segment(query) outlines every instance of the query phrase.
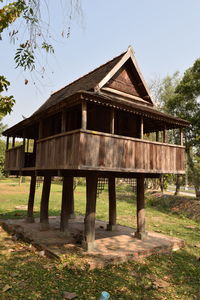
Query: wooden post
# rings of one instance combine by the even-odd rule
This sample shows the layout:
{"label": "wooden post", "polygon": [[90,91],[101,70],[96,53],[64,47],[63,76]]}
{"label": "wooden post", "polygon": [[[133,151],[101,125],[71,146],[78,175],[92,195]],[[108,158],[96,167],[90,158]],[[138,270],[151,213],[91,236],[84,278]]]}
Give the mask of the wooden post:
{"label": "wooden post", "polygon": [[9,148],[9,136],[7,136],[6,143],[6,150],[10,149]]}
{"label": "wooden post", "polygon": [[83,243],[84,248],[89,251],[93,250],[95,246],[95,222],[96,206],[96,202],[97,186],[98,178],[96,174],[92,175],[87,175],[86,180],[86,187],[87,201],[86,206],[85,225],[85,235]]}
{"label": "wooden post", "polygon": [[156,140],[158,143],[159,139],[159,131],[156,131]]}
{"label": "wooden post", "polygon": [[29,152],[29,139],[27,139],[27,152]]}
{"label": "wooden post", "polygon": [[49,203],[49,199],[51,183],[51,176],[44,176],[43,188],[42,193],[40,209],[40,225],[41,230],[48,230],[49,228],[48,213]]}
{"label": "wooden post", "polygon": [[163,130],[163,143],[166,143],[166,132],[167,131]]}
{"label": "wooden post", "polygon": [[168,137],[166,129],[164,129],[163,132],[163,143],[168,143]]}
{"label": "wooden post", "polygon": [[13,137],[12,144],[12,148],[16,147],[15,146],[15,137]]}
{"label": "wooden post", "polygon": [[115,124],[115,120],[114,115],[115,115],[113,107],[111,110],[111,114],[110,129],[110,133],[113,134],[114,134]]}
{"label": "wooden post", "polygon": [[34,221],[33,211],[34,205],[35,190],[36,186],[36,176],[34,175],[31,176],[30,188],[28,204],[28,208],[27,213],[26,222],[31,223],[35,222]]}
{"label": "wooden post", "polygon": [[68,235],[69,234],[68,229],[68,221],[69,221],[72,210],[73,204],[73,177],[71,176],[65,176],[67,177],[63,177],[63,185],[62,196],[61,215],[60,230],[64,232]]}
{"label": "wooden post", "polygon": [[66,112],[65,109],[62,113],[61,126],[61,132],[65,132],[66,130]]}
{"label": "wooden post", "polygon": [[70,219],[75,219],[74,204],[74,178],[75,177],[71,176],[71,187],[69,191],[70,195],[69,206]]}
{"label": "wooden post", "polygon": [[39,122],[39,126],[38,139],[41,139],[43,136],[43,122],[41,119]]}
{"label": "wooden post", "polygon": [[34,140],[33,147],[33,153],[36,153],[36,149],[37,145],[36,140]]}
{"label": "wooden post", "polygon": [[116,192],[115,181],[115,177],[111,177],[108,179],[109,197],[109,224],[107,224],[107,230],[110,231],[116,230]]}
{"label": "wooden post", "polygon": [[144,129],[143,131],[144,126],[143,121],[143,117],[141,117],[141,121],[140,132],[140,139],[143,139],[143,135]]}
{"label": "wooden post", "polygon": [[87,128],[87,103],[84,101],[82,101],[82,129],[86,130]]}
{"label": "wooden post", "polygon": [[145,238],[147,234],[145,231],[145,209],[144,190],[144,174],[143,176],[142,174],[138,176],[137,181],[137,230],[135,234],[135,237],[142,240],[145,239]]}
{"label": "wooden post", "polygon": [[23,145],[24,153],[26,151],[25,147],[26,143],[26,139],[24,134],[23,133],[24,138],[23,136]]}
{"label": "wooden post", "polygon": [[183,146],[183,131],[181,127],[180,130],[180,145]]}

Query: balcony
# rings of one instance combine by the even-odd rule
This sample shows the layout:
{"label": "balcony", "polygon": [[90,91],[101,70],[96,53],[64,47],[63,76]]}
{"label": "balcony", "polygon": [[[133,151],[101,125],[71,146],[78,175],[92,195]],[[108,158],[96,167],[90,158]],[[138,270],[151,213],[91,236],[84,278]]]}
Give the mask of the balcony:
{"label": "balcony", "polygon": [[185,164],[185,151],[183,146],[178,145],[174,145],[120,136],[87,130],[75,130],[73,131],[63,133],[46,138],[37,141],[36,162],[36,169],[39,170],[71,169],[86,170],[96,170],[122,172],[145,173],[155,173],[153,174],[169,173],[184,174]]}
{"label": "balcony", "polygon": [[42,139],[37,141],[36,154],[36,159],[34,153],[26,153],[23,145],[6,150],[6,158],[5,169],[8,171],[19,171],[23,169],[32,168],[36,170],[61,170],[65,169],[92,170],[123,172],[150,173],[170,173],[183,174],[185,166],[185,153],[183,146],[161,143],[109,134],[87,130],[75,130],[70,132],[66,132]]}
{"label": "balcony", "polygon": [[21,146],[14,147],[10,149],[6,150],[5,161],[5,170],[8,171],[12,170],[13,171],[19,171],[25,168],[35,167],[35,154],[33,153],[25,152],[25,150],[24,145],[19,145]]}

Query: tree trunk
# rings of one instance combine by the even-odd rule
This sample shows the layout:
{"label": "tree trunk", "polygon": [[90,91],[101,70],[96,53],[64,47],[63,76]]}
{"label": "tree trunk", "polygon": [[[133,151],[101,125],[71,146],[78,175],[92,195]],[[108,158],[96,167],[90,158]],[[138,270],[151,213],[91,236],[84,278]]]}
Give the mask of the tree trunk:
{"label": "tree trunk", "polygon": [[197,180],[198,175],[194,165],[194,163],[192,159],[190,151],[190,147],[186,147],[187,159],[188,165],[191,170],[193,175],[192,179],[195,190],[196,196],[196,198],[200,198],[200,182],[199,177]]}
{"label": "tree trunk", "polygon": [[164,191],[164,175],[160,175],[159,182],[160,187],[162,194]]}
{"label": "tree trunk", "polygon": [[177,174],[176,177],[176,189],[174,195],[178,196],[180,194],[181,180],[181,175]]}

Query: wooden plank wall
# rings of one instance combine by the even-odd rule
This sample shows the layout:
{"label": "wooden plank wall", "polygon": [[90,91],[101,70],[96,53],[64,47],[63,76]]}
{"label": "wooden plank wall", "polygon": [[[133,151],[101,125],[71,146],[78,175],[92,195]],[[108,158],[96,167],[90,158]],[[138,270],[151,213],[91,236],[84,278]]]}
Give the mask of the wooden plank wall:
{"label": "wooden plank wall", "polygon": [[21,145],[7,150],[5,156],[5,170],[19,170],[24,167],[24,145]]}
{"label": "wooden plank wall", "polygon": [[185,166],[184,155],[184,147],[153,142],[131,138],[112,136],[111,135],[87,130],[81,130],[76,132],[61,134],[53,137],[40,140],[37,142],[36,163],[36,169],[80,169],[89,170],[98,169],[107,171],[130,172],[161,173],[184,173]]}
{"label": "wooden plank wall", "polygon": [[112,137],[97,133],[93,134],[83,133],[82,131],[81,135],[80,166],[90,169],[99,168],[102,170],[131,171],[153,173],[163,173],[184,172],[185,167],[184,154],[184,147],[180,147],[175,145],[168,145],[146,141],[117,137]]}
{"label": "wooden plank wall", "polygon": [[53,137],[40,140],[37,142],[36,159],[36,168],[41,169],[72,169],[77,168],[78,164],[79,143],[80,141],[80,131],[72,134],[65,134],[54,136]]}

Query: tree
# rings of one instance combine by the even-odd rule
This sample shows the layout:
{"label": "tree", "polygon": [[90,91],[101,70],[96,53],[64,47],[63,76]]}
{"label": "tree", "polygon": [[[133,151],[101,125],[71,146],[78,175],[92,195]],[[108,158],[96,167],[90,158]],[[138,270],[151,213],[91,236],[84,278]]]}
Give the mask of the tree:
{"label": "tree", "polygon": [[[53,39],[53,34],[50,33],[50,25],[48,19],[50,3],[46,2],[43,2],[39,0],[17,0],[8,4],[7,1],[0,0],[0,3],[7,2],[0,10],[0,38],[2,41],[2,34],[6,29],[10,28],[8,34],[12,42],[18,41],[20,35],[23,36],[23,40],[17,47],[14,59],[17,68],[21,68],[25,71],[27,70],[31,72],[37,68],[37,65],[42,65],[40,61],[36,62],[42,55],[41,51],[43,50],[47,53],[54,53],[54,47],[52,43]],[[3,96],[1,93],[7,91],[10,83],[3,75],[0,77],[0,113],[4,115],[11,112],[13,106],[15,101],[13,96]],[[69,38],[71,30],[71,24],[73,17],[77,14],[82,17],[81,0],[69,0],[64,3],[69,4],[68,11],[68,17],[65,22],[64,29],[62,29],[62,37],[66,37]],[[42,76],[46,68],[41,67],[40,71]],[[20,20],[20,26],[15,22]],[[24,36],[24,27],[26,31]],[[10,27],[15,24],[14,28]],[[47,16],[47,20],[46,22],[45,16]]]}
{"label": "tree", "polygon": [[[156,77],[155,79],[150,82],[150,89],[156,106],[159,110],[164,112],[174,114],[169,109],[167,105],[169,101],[174,98],[176,88],[181,79],[180,77],[180,73],[177,71],[171,76],[168,75],[162,79],[160,77]],[[160,188],[163,193],[164,187],[164,186],[167,187],[168,183],[172,180],[172,176],[166,175],[168,176],[164,176],[162,175],[161,174],[159,184],[160,182]],[[175,134],[173,133],[168,133],[168,138],[169,142],[175,143],[177,142],[177,138]],[[176,185],[176,190],[175,194],[177,195],[179,193],[180,189],[180,179],[178,175],[176,179],[174,182]],[[175,180],[175,175],[173,177]]]}
{"label": "tree", "polygon": [[155,104],[158,109],[167,113],[168,113],[168,109],[167,104],[170,99],[174,97],[176,88],[179,83],[181,79],[180,74],[177,70],[172,76],[168,75],[162,79],[158,76],[152,80],[151,79],[150,86],[150,90],[152,94],[154,101]]}
{"label": "tree", "polygon": [[[5,155],[6,145],[5,141],[0,139],[0,176],[1,178],[4,174],[4,169]],[[0,138],[2,134],[2,133],[6,128],[7,126],[5,125],[1,122],[2,118],[2,116],[0,116]]]}
{"label": "tree", "polygon": [[[184,129],[185,137],[185,144],[187,156],[187,160],[190,171],[192,174],[192,179],[195,189],[197,197],[200,197],[200,165],[199,161],[200,151],[200,89],[200,59],[197,59],[192,67],[186,70],[181,80],[177,81],[172,78],[165,81],[171,84],[172,89],[167,89],[165,85],[163,85],[163,91],[167,91],[163,94],[166,96],[165,98],[161,92],[161,97],[163,102],[162,107],[164,111],[172,114],[178,117],[188,120],[191,124],[188,128]],[[166,92],[170,90],[171,90],[171,93]],[[172,83],[176,84],[174,85]]]}

